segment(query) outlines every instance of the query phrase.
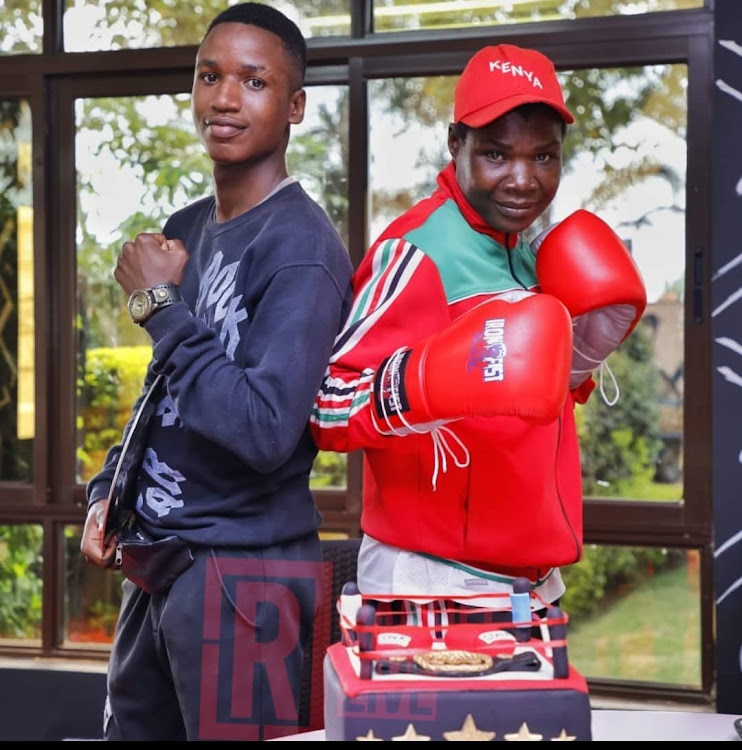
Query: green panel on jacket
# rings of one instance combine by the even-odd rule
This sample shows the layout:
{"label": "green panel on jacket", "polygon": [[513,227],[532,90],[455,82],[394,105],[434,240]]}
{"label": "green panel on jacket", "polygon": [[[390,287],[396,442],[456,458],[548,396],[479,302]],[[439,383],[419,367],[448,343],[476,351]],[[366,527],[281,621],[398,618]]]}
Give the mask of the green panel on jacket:
{"label": "green panel on jacket", "polygon": [[455,203],[449,199],[431,214],[423,225],[407,233],[404,238],[413,243],[429,256],[437,265],[446,293],[448,303],[453,304],[472,297],[495,294],[523,286],[530,288],[536,285],[535,260],[527,243],[521,240],[511,252],[515,279],[508,262],[508,251],[499,243],[490,237],[474,230],[463,217]]}

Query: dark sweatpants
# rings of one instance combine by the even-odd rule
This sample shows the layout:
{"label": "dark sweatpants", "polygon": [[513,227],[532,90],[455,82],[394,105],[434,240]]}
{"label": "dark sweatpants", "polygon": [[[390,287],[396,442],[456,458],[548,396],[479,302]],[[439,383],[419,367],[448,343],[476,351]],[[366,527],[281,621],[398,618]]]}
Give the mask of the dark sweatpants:
{"label": "dark sweatpants", "polygon": [[108,694],[104,719],[104,737],[108,740],[142,741],[205,740],[262,740],[299,731],[299,707],[304,656],[316,610],[322,607],[323,578],[320,545],[316,536],[298,541],[261,550],[227,549],[194,549],[195,561],[165,593],[149,595],[125,579],[123,598],[108,670]]}

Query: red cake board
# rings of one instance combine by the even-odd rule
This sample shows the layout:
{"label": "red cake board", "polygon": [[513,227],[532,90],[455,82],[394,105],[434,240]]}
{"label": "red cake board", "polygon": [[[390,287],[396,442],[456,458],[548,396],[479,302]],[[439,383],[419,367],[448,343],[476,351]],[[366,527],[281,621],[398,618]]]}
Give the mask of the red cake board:
{"label": "red cake board", "polygon": [[528,679],[513,673],[506,676],[500,674],[491,679],[482,676],[449,678],[405,675],[405,679],[361,679],[351,649],[340,642],[328,647],[324,662],[324,712],[326,741],[385,740],[423,740],[427,738],[431,741],[476,740],[510,741],[519,740],[591,740],[591,714],[587,685],[584,677],[571,667],[567,678]]}

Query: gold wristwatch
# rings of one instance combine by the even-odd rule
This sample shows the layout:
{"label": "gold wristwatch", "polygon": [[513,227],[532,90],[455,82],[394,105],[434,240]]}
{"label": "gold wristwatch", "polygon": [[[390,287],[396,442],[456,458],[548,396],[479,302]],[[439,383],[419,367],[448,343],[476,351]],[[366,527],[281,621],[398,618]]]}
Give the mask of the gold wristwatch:
{"label": "gold wristwatch", "polygon": [[167,283],[157,285],[147,289],[137,289],[132,292],[128,301],[128,309],[134,323],[141,325],[145,322],[158,310],[183,299],[177,284]]}

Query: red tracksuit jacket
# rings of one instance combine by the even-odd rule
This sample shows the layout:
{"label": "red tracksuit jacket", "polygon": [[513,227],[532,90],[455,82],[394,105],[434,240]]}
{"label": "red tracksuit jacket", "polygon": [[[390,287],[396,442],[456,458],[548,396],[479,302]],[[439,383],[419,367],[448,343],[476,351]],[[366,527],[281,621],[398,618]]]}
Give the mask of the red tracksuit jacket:
{"label": "red tracksuit jacket", "polygon": [[365,449],[362,530],[377,540],[398,547],[476,566],[509,578],[524,575],[534,582],[545,578],[553,567],[578,561],[582,554],[582,493],[580,460],[573,403],[586,401],[595,384],[591,377],[567,399],[561,418],[545,426],[535,426],[516,417],[466,418],[448,424],[470,452],[469,465],[459,469],[449,457],[447,470],[438,474],[436,490],[433,486],[434,448],[431,434],[381,435],[372,418],[373,379],[381,362],[399,347],[410,347],[428,335],[447,327],[458,315],[487,298],[516,288],[538,291],[534,257],[527,243],[516,235],[504,235],[485,224],[459,191],[452,163],[438,175],[438,189],[392,223],[368,251],[353,277],[354,306],[338,338],[309,424],[320,450],[343,452]]}

